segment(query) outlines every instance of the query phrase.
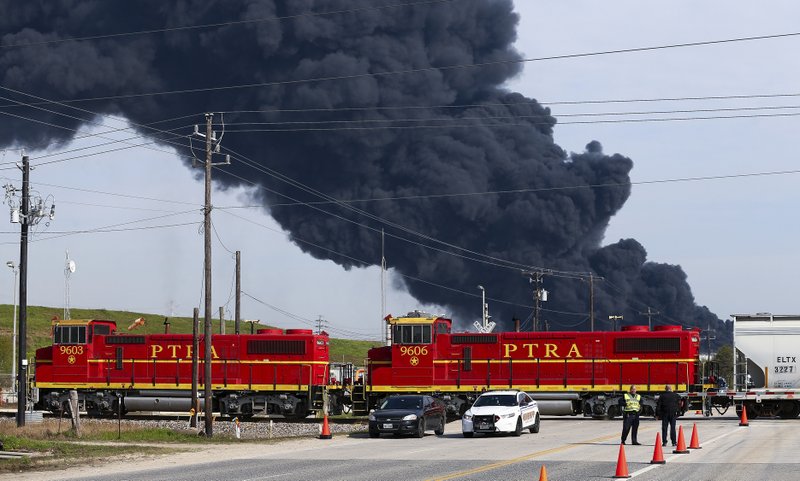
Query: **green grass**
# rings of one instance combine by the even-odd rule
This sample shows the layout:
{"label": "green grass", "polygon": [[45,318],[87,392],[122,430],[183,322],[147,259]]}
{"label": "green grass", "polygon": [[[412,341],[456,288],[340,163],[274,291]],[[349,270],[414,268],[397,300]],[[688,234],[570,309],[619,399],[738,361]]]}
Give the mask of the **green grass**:
{"label": "green grass", "polygon": [[[70,309],[71,319],[105,319],[116,321],[119,331],[125,332],[132,321],[143,316],[146,320],[145,325],[135,329],[135,333],[163,333],[165,316],[158,314],[102,309]],[[28,306],[27,313],[27,349],[30,360],[34,357],[36,349],[49,345],[51,340],[51,323],[54,317],[63,318],[63,308]],[[377,341],[362,341],[332,338],[330,345],[330,358],[332,362],[351,362],[362,367],[369,349],[382,344]],[[0,304],[0,375],[11,372],[11,345],[13,306]],[[192,317],[170,317],[170,333],[192,333]],[[234,321],[226,321],[226,333],[234,333]],[[2,376],[0,380],[0,386],[9,386],[8,376]],[[218,318],[213,322],[216,333],[219,329]],[[242,332],[249,332],[247,325],[241,326]],[[271,326],[258,326],[264,328]],[[295,326],[301,328],[305,326]]]}
{"label": "green grass", "polygon": [[131,445],[127,446],[77,443],[72,441],[51,439],[41,439],[11,435],[2,435],[0,438],[3,442],[5,450],[30,453],[30,456],[13,459],[0,460],[0,473],[9,472],[16,472],[57,467],[64,468],[84,464],[93,460],[105,460],[123,455],[143,455],[164,454],[181,450],[154,446]]}

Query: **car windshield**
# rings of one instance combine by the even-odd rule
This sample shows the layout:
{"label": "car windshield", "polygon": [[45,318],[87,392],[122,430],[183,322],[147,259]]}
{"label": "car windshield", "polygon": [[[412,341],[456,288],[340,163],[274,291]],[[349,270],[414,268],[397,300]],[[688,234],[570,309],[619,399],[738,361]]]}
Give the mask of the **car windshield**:
{"label": "car windshield", "polygon": [[501,395],[480,395],[473,405],[473,406],[477,407],[488,406],[514,406],[517,404],[516,399],[516,395],[512,394],[503,394]]}
{"label": "car windshield", "polygon": [[422,408],[422,398],[418,397],[390,397],[384,401],[380,408],[381,409],[418,409]]}

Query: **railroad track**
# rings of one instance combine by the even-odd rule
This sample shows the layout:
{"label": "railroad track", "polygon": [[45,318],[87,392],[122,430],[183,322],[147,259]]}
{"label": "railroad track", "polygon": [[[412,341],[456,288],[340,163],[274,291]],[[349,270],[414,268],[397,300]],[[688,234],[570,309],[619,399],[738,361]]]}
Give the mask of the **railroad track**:
{"label": "railroad track", "polygon": [[[133,413],[122,416],[122,421],[188,421],[189,416],[185,414],[167,413],[161,413],[141,414]],[[281,416],[253,416],[253,417],[239,419],[243,423],[269,423],[270,421],[283,423],[300,424],[317,424],[322,422],[322,418],[310,417],[299,419],[287,419]],[[362,423],[366,421],[366,417],[329,417],[328,422],[332,424],[338,424],[345,425]],[[0,409],[0,417],[8,417],[12,418],[16,416],[16,409]],[[232,421],[236,417],[230,416],[218,416],[214,419],[218,421]],[[81,413],[82,419],[118,419],[115,417],[109,417],[95,418],[89,417],[85,413]],[[43,418],[58,418],[58,415],[48,412],[43,412]],[[69,420],[69,414],[63,416],[64,420]]]}

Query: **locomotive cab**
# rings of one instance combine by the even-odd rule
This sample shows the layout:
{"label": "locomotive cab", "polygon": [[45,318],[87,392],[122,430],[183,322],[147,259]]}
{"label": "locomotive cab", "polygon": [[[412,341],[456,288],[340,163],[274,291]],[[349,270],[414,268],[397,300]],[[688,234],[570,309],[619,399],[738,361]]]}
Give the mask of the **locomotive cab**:
{"label": "locomotive cab", "polygon": [[395,318],[390,317],[386,319],[390,327],[392,344],[391,351],[393,369],[392,373],[393,383],[397,385],[414,386],[430,386],[433,382],[433,368],[436,351],[434,347],[435,339],[438,334],[449,334],[451,330],[451,320],[418,311],[414,311],[403,317]]}

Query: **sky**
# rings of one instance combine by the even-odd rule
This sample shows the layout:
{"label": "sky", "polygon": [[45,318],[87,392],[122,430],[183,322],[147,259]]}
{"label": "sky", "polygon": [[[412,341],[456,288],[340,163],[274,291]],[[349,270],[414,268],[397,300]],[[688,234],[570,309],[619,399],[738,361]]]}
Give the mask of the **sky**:
{"label": "sky", "polygon": [[[800,120],[794,116],[676,121],[598,123],[599,117],[569,117],[577,113],[666,111],[776,106],[782,110],[726,111],[662,114],[664,118],[797,112],[798,97],[562,105],[556,102],[622,99],[645,99],[778,94],[795,94],[800,61],[796,54],[800,36],[620,54],[528,62],[507,88],[541,101],[558,120],[554,133],[556,143],[569,152],[583,152],[589,141],[600,141],[606,154],[619,153],[633,160],[631,196],[611,220],[604,242],[633,237],[643,245],[651,261],[680,265],[686,273],[696,301],[723,319],[734,313],[796,313],[793,239],[799,237],[793,211],[800,195],[794,186],[799,174],[748,176],[744,174],[797,170],[793,144]],[[141,148],[41,165],[31,173],[32,188],[43,197],[54,196],[56,219],[40,221],[29,245],[28,304],[64,308],[69,287],[69,306],[146,312],[159,315],[191,316],[193,307],[202,307],[203,237],[200,227],[203,197],[202,170],[191,170],[165,145]],[[348,269],[304,254],[260,207],[244,188],[213,191],[213,306],[225,306],[229,317],[233,315],[233,251],[242,251],[242,317],[285,328],[311,328],[322,315],[334,337],[378,339],[381,326],[381,272],[377,267]],[[517,47],[525,59],[795,32],[792,19],[800,18],[797,2],[690,1],[616,2],[515,1],[520,18]],[[391,273],[387,276],[386,313],[397,315],[419,308],[447,314],[439,306],[425,306],[411,297]],[[0,231],[0,255],[17,262],[19,254],[19,225],[9,224]],[[97,143],[95,137],[41,150],[30,146],[27,153],[45,163],[48,153]],[[125,119],[102,118],[101,125],[85,126],[78,136],[125,125]],[[12,271],[0,276],[0,302],[12,304]],[[20,185],[19,170],[0,170],[3,184]],[[0,153],[0,165],[19,159],[18,151]],[[77,269],[67,278],[64,271],[67,250]],[[734,178],[677,182],[663,181],[721,176]],[[204,118],[186,119],[186,135]],[[480,291],[475,289],[475,318],[480,316]],[[147,330],[160,329],[160,317]],[[91,233],[59,235],[79,229]]]}

